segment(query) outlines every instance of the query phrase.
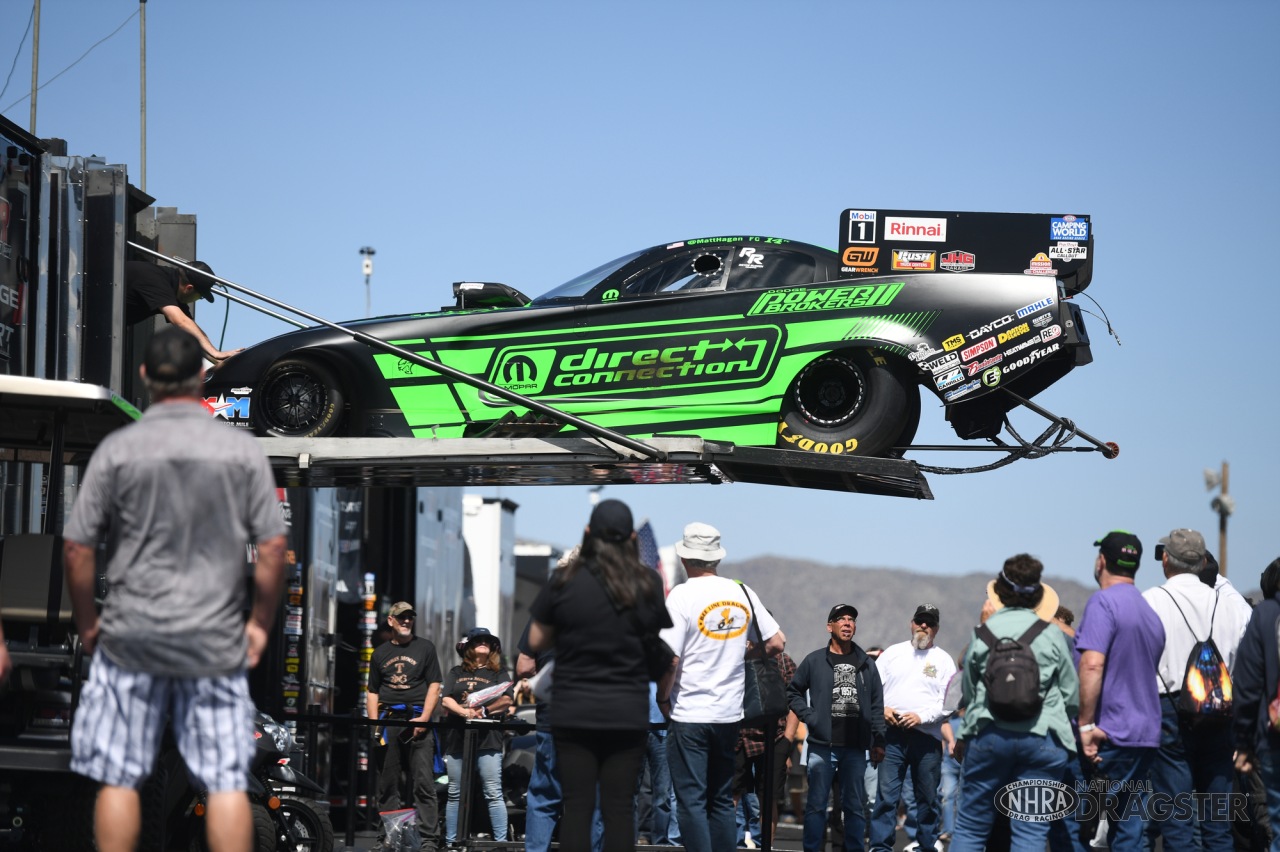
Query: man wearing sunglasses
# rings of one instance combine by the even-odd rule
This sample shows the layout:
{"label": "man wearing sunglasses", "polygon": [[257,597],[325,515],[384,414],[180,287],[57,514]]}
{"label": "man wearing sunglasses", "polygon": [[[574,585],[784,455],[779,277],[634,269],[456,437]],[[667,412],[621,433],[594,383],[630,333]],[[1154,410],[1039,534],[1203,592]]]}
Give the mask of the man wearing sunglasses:
{"label": "man wearing sunglasses", "polygon": [[942,764],[942,726],[948,715],[944,707],[947,686],[957,669],[952,655],[934,645],[940,622],[940,611],[936,605],[925,603],[917,607],[910,624],[910,639],[887,648],[875,662],[883,687],[883,702],[886,731],[885,757],[878,770],[878,795],[873,814],[870,836],[872,852],[891,852],[895,847],[896,814],[904,780],[909,770],[916,801],[917,841],[921,850],[942,848],[938,841],[939,819],[938,799]]}
{"label": "man wearing sunglasses", "polygon": [[[436,649],[430,641],[414,634],[416,612],[410,603],[401,600],[391,606],[387,619],[392,638],[375,649],[371,658],[367,699],[367,716],[371,718],[407,720],[425,722],[431,719],[440,697],[442,676]],[[378,811],[399,810],[402,806],[402,773],[409,772],[412,784],[412,803],[416,810],[423,850],[434,850],[438,824],[438,813],[433,767],[434,737],[428,728],[389,726],[374,728],[375,742],[384,747],[378,783]],[[378,846],[386,847],[385,837],[381,837]]]}

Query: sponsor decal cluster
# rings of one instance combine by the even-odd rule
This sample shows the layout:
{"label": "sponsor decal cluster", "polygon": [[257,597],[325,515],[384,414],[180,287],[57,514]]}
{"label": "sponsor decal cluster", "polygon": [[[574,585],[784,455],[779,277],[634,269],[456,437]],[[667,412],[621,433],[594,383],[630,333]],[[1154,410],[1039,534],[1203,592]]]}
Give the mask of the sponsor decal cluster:
{"label": "sponsor decal cluster", "polygon": [[886,240],[909,241],[942,242],[946,241],[947,222],[946,218],[916,217],[902,217],[886,216],[885,221],[885,236]]}
{"label": "sponsor decal cluster", "polygon": [[807,288],[769,291],[761,295],[747,312],[746,316],[829,310],[884,307],[890,305],[905,285],[901,281],[882,284],[813,289]]}
{"label": "sponsor decal cluster", "polygon": [[968,378],[976,376],[984,370],[992,367],[1000,363],[1003,359],[1003,354],[997,354],[978,362],[974,362],[966,365]]}
{"label": "sponsor decal cluster", "polygon": [[1015,314],[1018,319],[1022,319],[1031,314],[1036,313],[1054,304],[1054,296],[1049,296],[1018,309]]}
{"label": "sponsor decal cluster", "polygon": [[961,360],[967,362],[995,348],[997,344],[994,336],[983,340],[961,351]]}
{"label": "sponsor decal cluster", "polygon": [[854,244],[872,244],[876,242],[877,222],[877,211],[851,210],[847,212],[847,242]]}
{"label": "sponsor decal cluster", "polygon": [[614,340],[584,341],[576,345],[511,347],[500,351],[487,378],[493,384],[526,393],[539,393],[546,389],[606,389],[614,391],[653,386],[657,381],[754,381],[763,377],[772,363],[780,335],[776,327],[765,326],[712,333],[698,332],[618,338]]}
{"label": "sponsor decal cluster", "polygon": [[879,269],[876,265],[878,259],[879,247],[849,246],[842,256],[842,272],[852,272],[868,274],[878,273]]}
{"label": "sponsor decal cluster", "polygon": [[991,388],[998,386],[1002,377],[1002,371],[999,366],[995,366],[988,369],[983,373],[981,381],[984,386]]}
{"label": "sponsor decal cluster", "polygon": [[1019,325],[1002,332],[997,335],[997,343],[1002,344],[1015,339],[1030,331],[1030,324],[1024,322]]}
{"label": "sponsor decal cluster", "polygon": [[1049,276],[1056,275],[1057,271],[1053,266],[1052,262],[1045,252],[1039,252],[1030,260],[1028,268],[1024,270],[1024,274]]}
{"label": "sponsor decal cluster", "polygon": [[1005,350],[1002,354],[1006,357],[1011,357],[1017,353],[1038,345],[1042,342],[1041,336],[1037,334]]}
{"label": "sponsor decal cluster", "polygon": [[953,250],[942,253],[939,266],[942,270],[957,273],[972,271],[976,265],[976,256],[972,253],[960,250]]}
{"label": "sponsor decal cluster", "polygon": [[1004,373],[1006,374],[1031,366],[1043,358],[1054,353],[1059,350],[1061,344],[1056,343],[1042,349],[1038,349],[1034,350],[1015,361],[1009,362],[1004,368]]}
{"label": "sponsor decal cluster", "polygon": [[971,340],[975,340],[988,335],[1006,326],[1015,320],[1013,315],[1005,315],[967,332],[967,337]]}
{"label": "sponsor decal cluster", "polygon": [[945,350],[950,351],[957,349],[965,343],[965,336],[958,334],[956,334],[943,341],[943,346]]}
{"label": "sponsor decal cluster", "polygon": [[920,365],[931,372],[936,374],[959,364],[959,357],[957,353],[951,352],[933,361]]}
{"label": "sponsor decal cluster", "polygon": [[1075,261],[1087,259],[1087,245],[1082,245],[1076,242],[1063,242],[1050,247],[1049,254],[1050,258],[1068,261]]}
{"label": "sponsor decal cluster", "polygon": [[1073,215],[1065,215],[1061,217],[1051,217],[1050,226],[1050,239],[1054,241],[1087,241],[1089,237],[1089,220],[1079,218]]}
{"label": "sponsor decal cluster", "polygon": [[943,390],[964,380],[965,376],[962,370],[957,368],[952,370],[943,376],[934,378],[938,390]]}
{"label": "sponsor decal cluster", "polygon": [[1042,328],[1046,325],[1054,321],[1055,317],[1052,313],[1045,313],[1035,317],[1032,321],[1033,326],[1037,328]]}
{"label": "sponsor decal cluster", "polygon": [[1044,342],[1048,342],[1060,336],[1062,331],[1061,326],[1055,324],[1042,330],[1040,334],[1040,339]]}
{"label": "sponsor decal cluster", "polygon": [[892,254],[892,270],[897,271],[934,271],[936,267],[936,252],[929,250],[905,250],[893,249]]}
{"label": "sponsor decal cluster", "polygon": [[950,402],[968,394],[978,389],[982,386],[980,380],[974,380],[967,383],[947,392],[943,396],[945,401]]}
{"label": "sponsor decal cluster", "polygon": [[922,342],[916,345],[916,349],[907,355],[908,360],[915,362],[920,362],[938,355],[942,354],[941,350],[932,349],[928,343]]}

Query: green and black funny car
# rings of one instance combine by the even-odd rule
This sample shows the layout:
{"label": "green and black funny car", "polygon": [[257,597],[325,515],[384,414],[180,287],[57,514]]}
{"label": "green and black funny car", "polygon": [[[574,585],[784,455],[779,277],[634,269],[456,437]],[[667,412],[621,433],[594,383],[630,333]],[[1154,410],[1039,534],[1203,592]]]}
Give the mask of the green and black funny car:
{"label": "green and black funny car", "polygon": [[286,334],[238,353],[213,373],[206,386],[206,403],[213,414],[264,435],[467,437],[512,434],[527,425],[526,408],[496,394],[485,382],[627,436],[688,435],[752,446],[776,446],[834,454],[892,455],[911,442],[920,417],[920,385],[937,397],[960,438],[994,437],[1017,397],[1030,398],[1092,358],[1080,311],[1068,298],[1087,287],[1092,273],[1092,223],[1082,215],[970,213],[851,209],[842,212],[840,251],[772,237],[728,236],[686,240],[636,251],[593,269],[531,300],[506,285],[475,282],[454,283],[455,305],[430,313],[362,320],[346,326],[483,381],[477,386],[367,345],[338,329],[321,327]]}

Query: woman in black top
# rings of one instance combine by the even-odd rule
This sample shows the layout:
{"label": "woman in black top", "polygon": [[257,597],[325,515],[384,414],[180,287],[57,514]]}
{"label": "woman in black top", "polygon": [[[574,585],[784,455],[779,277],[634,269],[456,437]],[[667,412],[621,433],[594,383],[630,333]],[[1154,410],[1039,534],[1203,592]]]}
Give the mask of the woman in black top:
{"label": "woman in black top", "polygon": [[604,500],[593,511],[577,557],[556,571],[531,608],[530,645],[535,652],[554,647],[556,656],[551,688],[552,728],[563,799],[560,839],[562,849],[582,850],[591,848],[591,820],[598,792],[604,827],[604,852],[631,850],[634,845],[634,791],[649,726],[649,681],[641,637],[672,625],[664,604],[662,583],[657,573],[639,562],[631,511],[618,500]]}
{"label": "woman in black top", "polygon": [[[506,715],[512,703],[511,679],[501,663],[500,640],[484,628],[472,628],[455,647],[463,659],[461,664],[452,668],[444,678],[441,703],[446,712],[444,743],[445,761],[449,779],[446,812],[446,844],[453,845],[456,841],[462,769],[464,722],[469,719],[500,718]],[[506,840],[508,820],[501,782],[502,754],[502,730],[494,728],[479,732],[477,747],[477,763],[495,840]],[[503,683],[508,683],[508,689],[475,706],[468,700],[472,694]]]}

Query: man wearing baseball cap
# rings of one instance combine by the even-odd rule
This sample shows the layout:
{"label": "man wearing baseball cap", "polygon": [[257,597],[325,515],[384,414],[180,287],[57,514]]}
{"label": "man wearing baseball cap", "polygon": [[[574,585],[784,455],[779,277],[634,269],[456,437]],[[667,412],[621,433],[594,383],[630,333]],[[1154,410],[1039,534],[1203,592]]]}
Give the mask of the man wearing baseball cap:
{"label": "man wearing baseball cap", "polygon": [[[390,607],[386,622],[392,633],[391,639],[374,649],[370,664],[366,711],[368,718],[429,722],[439,702],[443,679],[436,649],[432,642],[415,634],[416,611],[411,603],[399,600]],[[379,811],[399,810],[407,800],[416,810],[424,851],[433,849],[438,823],[438,809],[433,768],[434,738],[427,728],[390,726],[373,731],[382,751],[377,794]],[[408,776],[411,795],[403,796],[404,775]],[[378,845],[386,846],[384,836]]]}
{"label": "man wearing baseball cap", "polygon": [[887,648],[875,662],[883,686],[886,739],[885,758],[878,771],[878,795],[872,818],[871,850],[890,852],[894,847],[897,808],[906,774],[911,771],[917,813],[917,841],[920,849],[934,849],[938,841],[939,823],[938,794],[941,777],[943,724],[950,715],[944,706],[947,687],[957,670],[953,656],[934,644],[940,624],[940,609],[932,603],[922,603],[917,607],[909,625],[910,639]]}
{"label": "man wearing baseball cap", "polygon": [[[1160,743],[1161,710],[1155,675],[1165,642],[1165,628],[1157,614],[1136,587],[1135,576],[1144,550],[1138,537],[1126,531],[1114,530],[1092,543],[1098,548],[1093,573],[1100,590],[1088,600],[1076,636],[1080,682],[1079,732],[1086,759],[1095,763],[1106,778],[1120,783],[1119,790],[1149,789],[1150,770]],[[1108,842],[1116,850],[1145,849],[1145,810],[1128,807],[1128,794],[1120,793],[1116,813],[1128,814],[1127,818],[1108,823]]]}
{"label": "man wearing baseball cap", "polygon": [[198,261],[189,261],[188,266],[193,268],[165,265],[144,261],[126,261],[125,266],[125,294],[126,324],[130,326],[151,316],[161,315],[172,325],[185,331],[197,340],[205,356],[216,365],[241,350],[219,351],[195,322],[188,306],[202,299],[213,303],[212,287],[214,280],[206,276],[214,274],[208,264]]}
{"label": "man wearing baseball cap", "polygon": [[829,643],[804,657],[787,689],[790,708],[809,729],[808,794],[804,817],[803,839],[805,852],[824,850],[828,800],[834,778],[840,779],[846,848],[861,848],[866,829],[862,803],[865,798],[866,751],[870,750],[871,763],[878,766],[885,753],[885,724],[882,687],[876,663],[853,641],[859,611],[852,604],[839,604],[831,608],[827,621]]}
{"label": "man wearing baseball cap", "polygon": [[[1164,626],[1166,640],[1158,667],[1158,684],[1162,714],[1160,746],[1151,769],[1152,792],[1173,795],[1180,792],[1227,795],[1232,791],[1232,739],[1229,725],[1200,724],[1190,735],[1179,722],[1177,706],[1189,655],[1196,644],[1211,637],[1229,670],[1234,667],[1235,655],[1247,625],[1236,608],[1220,604],[1220,593],[1201,582],[1197,575],[1206,560],[1206,546],[1201,532],[1179,527],[1160,540],[1157,549],[1167,580],[1162,586],[1145,591],[1144,596]],[[1206,852],[1233,849],[1230,821],[1223,820],[1195,820],[1195,814],[1175,813],[1155,821],[1167,849],[1194,849],[1197,824]]]}
{"label": "man wearing baseball cap", "polygon": [[[250,848],[251,812],[245,788],[253,753],[253,708],[245,672],[256,665],[266,647],[283,586],[286,533],[272,472],[265,454],[248,432],[217,424],[198,401],[203,371],[198,342],[182,330],[170,327],[149,340],[141,373],[153,401],[141,420],[106,436],[90,460],[64,533],[63,550],[68,591],[80,640],[93,663],[71,731],[72,770],[102,783],[95,807],[97,849],[136,849],[141,815],[139,788],[154,762],[168,716],[189,773],[207,792],[207,828],[214,849]],[[100,612],[95,600],[98,543],[105,545],[109,589]],[[251,598],[245,580],[245,545],[257,543]]]}

